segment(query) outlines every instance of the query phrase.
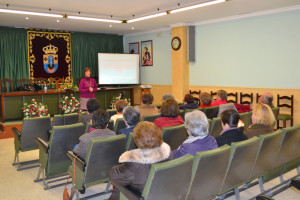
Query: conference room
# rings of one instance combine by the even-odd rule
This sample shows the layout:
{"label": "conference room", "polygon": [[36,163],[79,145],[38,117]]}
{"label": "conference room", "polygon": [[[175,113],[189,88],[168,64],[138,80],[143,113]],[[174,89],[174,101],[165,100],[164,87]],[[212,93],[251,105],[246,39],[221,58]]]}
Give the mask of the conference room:
{"label": "conference room", "polygon": [[[265,195],[272,199],[300,199],[300,193],[292,181],[300,176],[299,159],[300,133],[299,129],[300,119],[300,84],[298,76],[300,72],[299,46],[300,40],[300,0],[168,0],[162,1],[154,0],[150,2],[134,0],[128,1],[90,1],[68,0],[40,1],[0,0],[0,159],[0,191],[2,199],[61,199],[69,174],[88,168],[88,163],[74,163],[74,156],[71,152],[79,137],[88,131],[90,127],[76,124],[83,112],[86,98],[97,98],[101,109],[106,110],[109,116],[118,115],[117,106],[118,100],[124,100],[128,106],[141,106],[143,93],[153,94],[153,104],[159,109],[163,102],[162,97],[166,94],[171,94],[179,105],[183,105],[185,94],[192,94],[200,105],[200,94],[207,93],[215,100],[217,91],[224,89],[227,93],[227,101],[232,103],[238,108],[248,108],[246,125],[251,126],[251,109],[266,93],[272,96],[272,103],[277,110],[273,135],[252,137],[245,143],[220,148],[195,155],[179,158],[178,163],[185,163],[186,167],[173,168],[182,172],[173,177],[163,172],[150,174],[161,185],[171,185],[156,189],[150,181],[141,196],[146,199],[172,199],[176,194],[178,199],[212,199],[216,197],[227,199],[257,199],[259,195]],[[74,197],[84,198],[99,193],[105,194],[94,199],[106,199],[110,197],[113,186],[108,185],[109,177],[103,178],[92,183],[94,174],[82,174],[75,180],[71,177],[66,187],[71,194],[73,182],[92,179],[89,183],[81,183],[84,189],[75,188]],[[25,124],[34,118],[41,120],[39,125],[27,123],[30,134],[44,128],[44,135],[37,141],[36,136],[31,137],[31,144],[35,147],[24,148],[21,135],[26,132]],[[69,150],[53,158],[46,157],[52,155],[51,144],[60,131]],[[116,159],[116,166],[121,153],[134,148],[133,133],[129,144],[127,137],[116,136],[116,145],[123,145]],[[127,126],[122,118],[107,124],[109,129],[116,132]],[[121,198],[133,199],[141,197],[128,196],[126,188],[113,183],[121,192]],[[205,174],[211,175],[218,165],[224,167],[218,178],[206,177]],[[82,96],[82,88],[85,83],[93,96]],[[209,132],[212,136],[213,127],[218,116],[209,119],[210,125]],[[248,169],[245,165],[237,165],[242,158],[248,158]],[[38,159],[36,163],[29,163],[30,168],[23,167],[21,163]],[[66,132],[77,134],[77,139],[72,140]],[[52,187],[52,177],[61,185]],[[267,158],[273,159],[271,166],[266,166]],[[186,173],[187,179],[174,183]],[[216,132],[216,138],[223,127],[219,126]],[[277,154],[269,155],[268,149],[272,149]],[[188,110],[180,113],[183,120]],[[176,150],[183,141],[175,147],[171,146],[171,150]],[[65,126],[73,130],[64,132]],[[227,161],[221,161],[221,157],[228,157]],[[169,161],[171,166],[177,159]],[[195,181],[202,178],[205,182]],[[245,148],[249,154],[243,154]],[[238,169],[239,174],[233,173]]]}

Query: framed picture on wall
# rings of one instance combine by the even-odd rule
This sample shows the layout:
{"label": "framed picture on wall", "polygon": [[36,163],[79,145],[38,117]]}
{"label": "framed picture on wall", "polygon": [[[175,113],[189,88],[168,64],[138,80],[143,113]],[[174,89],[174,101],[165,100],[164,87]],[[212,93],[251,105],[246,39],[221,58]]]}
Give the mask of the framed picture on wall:
{"label": "framed picture on wall", "polygon": [[139,42],[134,42],[136,43],[129,43],[129,53],[132,54],[139,54]]}
{"label": "framed picture on wall", "polygon": [[142,41],[141,44],[141,58],[142,66],[153,66],[153,51],[152,40],[147,40],[149,41]]}

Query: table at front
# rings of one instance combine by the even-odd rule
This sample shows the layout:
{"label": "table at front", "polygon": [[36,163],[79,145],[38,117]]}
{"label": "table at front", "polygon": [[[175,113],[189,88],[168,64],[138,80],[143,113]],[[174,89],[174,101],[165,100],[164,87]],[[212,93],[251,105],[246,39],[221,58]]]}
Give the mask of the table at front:
{"label": "table at front", "polygon": [[[36,99],[38,103],[40,102],[48,106],[49,114],[52,116],[56,114],[61,114],[61,111],[58,106],[59,102],[63,95],[68,95],[72,94],[79,99],[81,93],[77,92],[54,92],[54,90],[49,90],[46,92],[41,91],[37,92],[12,92],[0,94],[0,121],[4,122],[7,120],[18,120],[23,118],[23,112],[22,108],[24,103],[31,103],[31,99]],[[124,98],[131,99],[131,104],[134,105],[134,93],[133,88],[126,87],[122,88],[110,88],[102,89],[96,92],[95,93],[95,97],[100,103],[100,107],[104,109],[109,109],[111,105],[110,103],[113,96],[119,96],[120,92],[124,94]]]}

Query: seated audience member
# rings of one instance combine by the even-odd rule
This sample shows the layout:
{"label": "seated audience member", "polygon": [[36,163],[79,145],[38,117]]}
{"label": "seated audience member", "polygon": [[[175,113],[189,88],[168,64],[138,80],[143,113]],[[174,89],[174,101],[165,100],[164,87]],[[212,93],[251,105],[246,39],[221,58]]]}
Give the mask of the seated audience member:
{"label": "seated audience member", "polygon": [[215,101],[211,103],[211,106],[216,106],[224,104],[227,104],[227,92],[223,90],[218,90],[217,92],[217,96]]}
{"label": "seated audience member", "polygon": [[267,92],[265,93],[263,93],[259,98],[259,103],[263,103],[268,105],[272,108],[274,108],[274,106],[272,102],[273,102],[273,95],[271,93]]}
{"label": "seated audience member", "polygon": [[200,96],[200,100],[201,106],[200,104],[199,108],[203,108],[204,109],[206,107],[211,107],[212,99],[210,94],[205,92],[203,93],[201,93]]}
{"label": "seated audience member", "polygon": [[104,138],[113,136],[117,135],[114,132],[107,128],[109,119],[109,115],[108,114],[105,110],[101,109],[94,111],[92,118],[92,126],[94,130],[81,136],[79,139],[79,145],[72,151],[77,154],[82,158],[85,159],[88,151],[90,140],[93,139]]}
{"label": "seated audience member", "polygon": [[273,112],[271,108],[266,104],[259,103],[254,105],[252,111],[253,113],[251,119],[252,117],[252,125],[250,125],[246,132],[247,137],[250,138],[255,136],[259,136],[259,135],[271,133],[274,131],[274,127],[276,123],[276,120]]}
{"label": "seated audience member", "polygon": [[124,108],[123,113],[123,119],[126,125],[126,128],[122,129],[117,132],[117,135],[122,134],[126,135],[126,140],[127,140],[130,133],[131,132],[133,132],[134,127],[139,123],[140,119],[140,113],[138,109],[134,107],[130,106],[128,106]]}
{"label": "seated audience member", "polygon": [[99,109],[100,105],[98,101],[99,100],[93,99],[89,99],[87,102],[86,107],[87,105],[87,111],[88,111],[87,115],[81,115],[79,121],[77,122],[82,123],[84,124],[85,127],[87,123],[91,121],[94,110],[95,111]]}
{"label": "seated audience member", "polygon": [[218,148],[218,145],[215,139],[215,138],[208,134],[209,128],[209,123],[207,118],[205,114],[202,112],[198,110],[193,111],[185,114],[185,127],[189,136],[177,150],[173,150],[172,152],[174,158],[178,158],[183,156],[187,154],[190,154],[194,156],[196,152],[205,151],[214,149]]}
{"label": "seated audience member", "polygon": [[168,93],[166,95],[165,93],[162,97],[162,101],[164,101],[169,98],[175,99],[174,96]]}
{"label": "seated audience member", "polygon": [[221,122],[223,130],[220,134],[220,136],[216,137],[216,141],[217,141],[219,147],[220,147],[226,144],[231,145],[232,142],[237,142],[249,139],[245,136],[242,130],[242,128],[238,128],[238,123],[240,119],[240,117],[239,113],[235,110],[226,110],[222,113],[221,114]]}
{"label": "seated audience member", "polygon": [[183,101],[183,105],[180,105],[179,108],[181,110],[191,109],[195,109],[198,108],[199,105],[198,104],[194,102],[194,97],[190,94],[186,94]]}
{"label": "seated audience member", "polygon": [[127,105],[126,101],[124,100],[118,100],[115,105],[117,112],[118,113],[112,116],[111,117],[110,119],[114,121],[114,125],[116,121],[118,118],[123,118],[123,110]]}
{"label": "seated audience member", "polygon": [[[142,193],[152,164],[165,161],[169,159],[170,153],[170,149],[169,145],[163,142],[160,129],[150,122],[145,121],[138,123],[134,130],[133,135],[133,139],[138,148],[133,150],[124,152],[119,159],[119,165],[115,166],[110,170],[109,175],[111,180],[123,186],[128,186],[133,189],[141,193]],[[110,200],[120,200],[120,194],[116,187],[114,187]]]}
{"label": "seated audience member", "polygon": [[234,104],[232,103],[226,103],[228,104],[223,104],[219,105],[219,109],[217,117],[220,117],[221,116],[221,112],[222,114],[225,110],[229,110],[232,109],[238,111]]}
{"label": "seated audience member", "polygon": [[174,126],[179,125],[185,123],[179,114],[179,108],[177,102],[173,99],[169,98],[162,102],[160,112],[161,114],[158,118],[154,120],[154,124],[161,129],[164,127]]}
{"label": "seated audience member", "polygon": [[136,107],[140,112],[140,118],[143,119],[141,118],[145,115],[153,115],[158,113],[158,108],[156,106],[152,104],[153,100],[154,99],[152,94],[150,93],[143,93],[141,99],[142,101],[140,106],[136,106]]}

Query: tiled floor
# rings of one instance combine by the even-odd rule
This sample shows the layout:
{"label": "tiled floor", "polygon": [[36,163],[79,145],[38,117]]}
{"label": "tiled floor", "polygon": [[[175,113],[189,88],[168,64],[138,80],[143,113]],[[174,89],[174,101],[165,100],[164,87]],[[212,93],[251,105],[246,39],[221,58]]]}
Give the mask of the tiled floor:
{"label": "tiled floor", "polygon": [[[37,177],[38,168],[32,168],[27,170],[21,171],[17,171],[15,167],[11,165],[13,161],[14,151],[14,147],[13,138],[8,139],[0,139],[0,200],[57,200],[61,200],[64,188],[64,186],[48,190],[44,190],[42,182],[36,183],[35,184],[33,180]],[[300,194],[299,190],[289,189],[277,195],[273,198],[277,200],[300,200]],[[255,186],[240,193],[242,199],[249,199],[259,193],[259,189],[258,185]],[[28,152],[20,153],[20,161],[32,160],[38,158],[38,150]],[[101,184],[97,186],[87,189],[86,194],[82,196],[84,196],[104,191],[106,184]],[[277,184],[280,181],[277,179],[269,182],[265,184],[265,188],[267,189]],[[285,175],[286,178],[291,177],[296,175],[296,171],[294,170],[289,173]],[[109,198],[110,194],[95,198],[100,200]],[[232,197],[226,198],[230,200],[236,199],[233,195]],[[68,188],[71,188],[71,185],[68,185]],[[66,180],[62,181],[65,182]]]}

